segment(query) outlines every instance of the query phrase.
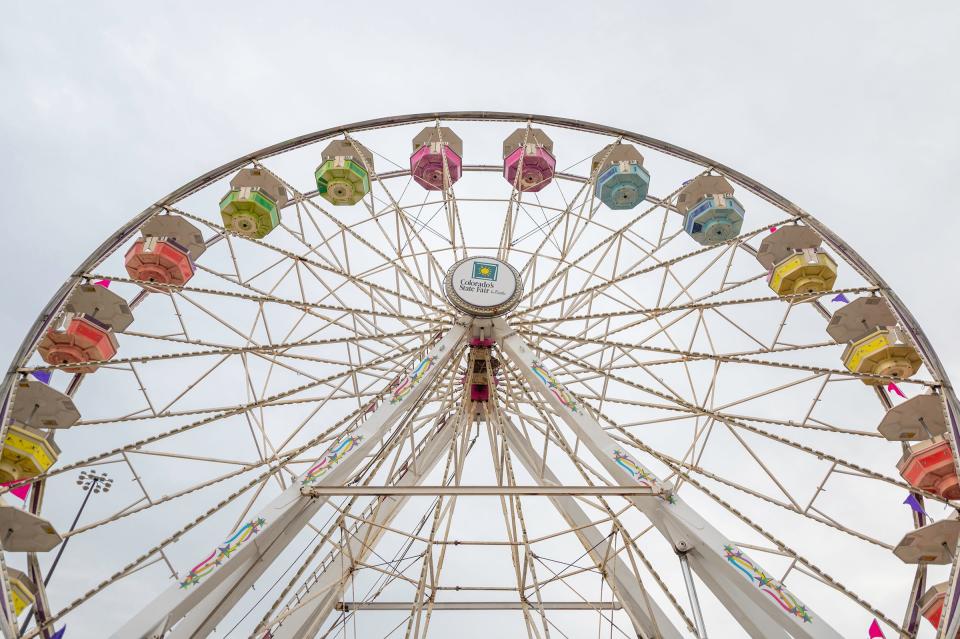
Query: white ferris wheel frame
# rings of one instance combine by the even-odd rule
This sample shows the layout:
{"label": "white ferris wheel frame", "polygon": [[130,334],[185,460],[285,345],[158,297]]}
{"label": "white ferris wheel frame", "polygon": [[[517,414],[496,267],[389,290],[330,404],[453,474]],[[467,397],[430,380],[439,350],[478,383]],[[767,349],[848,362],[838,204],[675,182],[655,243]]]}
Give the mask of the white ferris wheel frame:
{"label": "white ferris wheel frame", "polygon": [[[694,511],[670,493],[672,489],[644,469],[646,493],[637,490],[637,478],[624,470],[614,454],[617,444],[588,412],[571,412],[533,370],[530,347],[503,322],[461,317],[443,337],[435,341],[428,356],[438,363],[422,378],[421,391],[472,331],[482,330],[498,344],[529,388],[539,393],[620,484],[621,492],[643,511],[689,566],[747,630],[756,636],[790,636],[816,639],[841,636],[823,622],[807,628],[732,571],[721,550],[731,543]],[[181,187],[135,217],[88,257],[50,300],[29,331],[0,386],[0,416],[5,429],[15,380],[38,342],[82,278],[137,232],[145,221],[193,193],[251,163],[341,134],[394,126],[439,121],[500,121],[552,126],[617,137],[714,170],[814,228],[827,243],[888,299],[902,326],[913,339],[945,400],[951,439],[960,442],[960,405],[939,358],[909,310],[873,268],[826,226],[782,196],[738,171],[680,147],[629,131],[576,120],[540,115],[478,111],[425,113],[369,120],[316,132],[253,152],[215,169]],[[384,402],[351,434],[358,442],[324,478],[309,488],[296,482],[259,516],[267,522],[254,544],[248,545],[218,568],[199,588],[185,591],[175,585],[116,633],[117,638],[202,636],[209,632],[276,556],[286,540],[303,527],[322,502],[323,487],[337,487],[361,461],[367,448],[404,412],[420,399],[417,389],[394,404]],[[343,581],[338,562],[330,562],[312,586],[315,595],[298,608],[287,612],[272,637],[303,637],[336,606]],[[681,637],[680,632],[628,576],[631,570],[626,564],[613,571],[610,583],[638,632],[650,636]],[[372,534],[386,526],[449,444],[452,431],[439,428],[421,452],[422,466],[398,482],[395,505],[375,513],[366,525]],[[529,471],[537,470],[543,489],[557,488],[558,482],[538,460],[538,455],[505,415],[492,415],[517,458]],[[589,520],[570,493],[544,493],[579,536],[586,550],[597,548],[599,532],[586,524]],[[939,637],[955,637],[960,631],[960,592],[955,559]],[[15,619],[0,619],[4,637],[16,638]],[[3,595],[8,602],[9,583],[2,579]],[[923,593],[914,588],[916,601]]]}

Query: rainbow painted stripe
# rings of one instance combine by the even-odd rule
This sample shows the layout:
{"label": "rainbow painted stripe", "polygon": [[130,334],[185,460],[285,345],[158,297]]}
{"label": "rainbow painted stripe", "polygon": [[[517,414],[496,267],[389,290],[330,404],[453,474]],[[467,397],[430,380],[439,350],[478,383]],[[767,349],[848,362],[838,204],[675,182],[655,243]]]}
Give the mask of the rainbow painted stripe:
{"label": "rainbow painted stripe", "polygon": [[427,357],[416,366],[412,372],[408,375],[394,388],[390,402],[392,404],[398,403],[404,399],[423,378],[432,367],[435,361],[434,357]]}
{"label": "rainbow painted stripe", "polygon": [[320,478],[336,465],[357,445],[363,440],[363,435],[351,435],[338,440],[317,463],[308,470],[300,483],[304,486],[309,485]]}
{"label": "rainbow painted stripe", "polygon": [[573,413],[580,413],[581,409],[574,396],[561,384],[557,380],[550,372],[545,369],[539,361],[534,360],[531,364],[532,370],[537,376],[548,388],[553,393],[560,403]]}
{"label": "rainbow painted stripe", "polygon": [[613,454],[615,462],[623,468],[641,484],[648,487],[653,487],[653,482],[649,479],[653,476],[650,471],[644,468],[627,453],[619,449],[614,449]]}
{"label": "rainbow painted stripe", "polygon": [[266,522],[262,517],[244,524],[229,538],[220,546],[213,550],[209,556],[192,568],[184,580],[180,582],[180,589],[186,589],[199,584],[202,579],[211,573],[232,555],[241,546],[249,539],[258,533],[262,529]]}
{"label": "rainbow painted stripe", "polygon": [[798,618],[805,623],[812,623],[813,620],[808,609],[779,581],[768,575],[738,548],[730,545],[724,545],[726,560],[743,573],[758,589],[772,597],[785,612]]}
{"label": "rainbow painted stripe", "polygon": [[[620,449],[613,449],[613,455],[614,461],[625,470],[642,485],[646,487],[656,487],[656,481],[651,471],[645,468],[636,461],[631,455]],[[671,504],[676,503],[676,498],[671,494],[659,497]]]}

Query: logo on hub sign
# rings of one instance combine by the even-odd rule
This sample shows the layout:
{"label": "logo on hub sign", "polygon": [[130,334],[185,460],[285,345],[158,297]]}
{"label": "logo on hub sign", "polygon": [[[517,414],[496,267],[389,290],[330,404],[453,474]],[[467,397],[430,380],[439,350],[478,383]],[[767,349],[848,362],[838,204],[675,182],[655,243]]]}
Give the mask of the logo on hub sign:
{"label": "logo on hub sign", "polygon": [[473,278],[482,280],[497,281],[498,265],[485,262],[480,262],[478,261],[473,263]]}

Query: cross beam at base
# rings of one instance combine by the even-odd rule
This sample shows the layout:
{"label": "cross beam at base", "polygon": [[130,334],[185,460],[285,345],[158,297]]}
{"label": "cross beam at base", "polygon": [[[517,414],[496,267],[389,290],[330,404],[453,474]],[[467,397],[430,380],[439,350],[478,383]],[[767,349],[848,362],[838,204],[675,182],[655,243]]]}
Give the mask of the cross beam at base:
{"label": "cross beam at base", "polygon": [[[431,611],[478,611],[501,610],[522,610],[526,608],[531,608],[547,610],[570,610],[593,611],[602,610],[606,611],[623,609],[622,605],[617,602],[593,602],[585,601],[551,602],[547,601],[531,603],[516,601],[477,601],[473,602],[431,602]],[[364,611],[410,611],[412,602],[365,602],[361,601],[351,602],[342,601],[336,604],[335,609],[341,612]]]}
{"label": "cross beam at base", "polygon": [[503,354],[513,362],[536,395],[569,427],[614,480],[623,485],[639,485],[662,488],[666,495],[656,499],[636,499],[628,496],[676,550],[685,553],[692,569],[751,636],[767,639],[842,639],[842,635],[816,615],[779,582],[773,578],[696,511],[673,493],[672,487],[655,476],[610,436],[589,412],[586,407],[545,369],[536,355],[500,317],[494,320],[495,334]]}
{"label": "cross beam at base", "polygon": [[308,497],[335,496],[504,496],[508,495],[523,496],[613,496],[654,497],[664,494],[660,487],[628,486],[568,486],[552,485],[532,486],[506,485],[448,485],[446,486],[349,486],[306,488],[301,489],[301,494]]}

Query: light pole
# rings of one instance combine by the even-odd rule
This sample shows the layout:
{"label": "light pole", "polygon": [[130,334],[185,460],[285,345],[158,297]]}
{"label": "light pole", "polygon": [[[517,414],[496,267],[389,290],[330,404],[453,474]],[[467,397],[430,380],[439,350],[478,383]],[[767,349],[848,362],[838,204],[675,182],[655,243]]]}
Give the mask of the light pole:
{"label": "light pole", "polygon": [[[90,497],[94,493],[109,492],[114,480],[108,477],[108,473],[104,472],[100,473],[94,470],[85,470],[80,473],[76,482],[84,490],[85,495],[71,526],[69,532],[73,532]],[[60,546],[53,562],[43,581],[44,588],[48,585],[70,538],[68,537]],[[23,634],[33,617],[35,606],[28,614],[20,629],[20,634]]]}

